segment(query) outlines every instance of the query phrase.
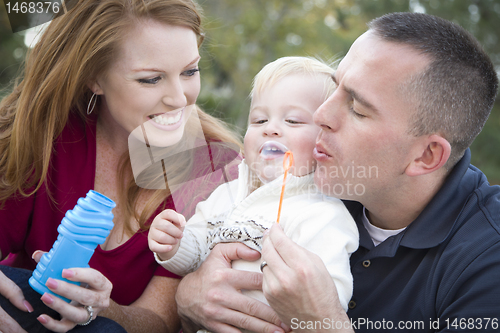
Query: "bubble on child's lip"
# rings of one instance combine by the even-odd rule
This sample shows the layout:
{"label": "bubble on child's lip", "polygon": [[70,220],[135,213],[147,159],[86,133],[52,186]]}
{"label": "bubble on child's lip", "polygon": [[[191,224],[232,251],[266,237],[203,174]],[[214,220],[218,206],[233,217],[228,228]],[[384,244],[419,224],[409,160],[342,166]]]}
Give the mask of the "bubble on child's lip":
{"label": "bubble on child's lip", "polygon": [[275,141],[267,141],[261,146],[259,151],[262,158],[267,160],[276,158],[281,157],[289,150],[285,145],[279,142]]}

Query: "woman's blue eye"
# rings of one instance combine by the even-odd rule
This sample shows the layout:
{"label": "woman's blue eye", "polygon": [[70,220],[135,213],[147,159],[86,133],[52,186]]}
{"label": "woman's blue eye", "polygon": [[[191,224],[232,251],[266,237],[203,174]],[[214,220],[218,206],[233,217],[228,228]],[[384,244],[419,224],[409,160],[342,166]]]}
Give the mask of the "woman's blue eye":
{"label": "woman's blue eye", "polygon": [[154,84],[158,83],[161,79],[161,78],[162,77],[158,76],[150,79],[141,79],[137,80],[141,83],[148,84]]}
{"label": "woman's blue eye", "polygon": [[188,76],[192,76],[196,74],[196,72],[198,72],[201,70],[198,68],[193,68],[195,69],[191,69],[183,72],[183,75]]}

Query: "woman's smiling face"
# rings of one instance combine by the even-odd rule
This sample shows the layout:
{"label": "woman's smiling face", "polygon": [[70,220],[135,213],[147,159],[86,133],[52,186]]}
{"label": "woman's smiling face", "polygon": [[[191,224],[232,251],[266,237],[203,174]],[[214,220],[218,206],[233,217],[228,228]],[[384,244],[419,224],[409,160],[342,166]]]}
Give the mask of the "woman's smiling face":
{"label": "woman's smiling face", "polygon": [[143,124],[147,133],[149,145],[166,146],[176,143],[181,139],[185,125],[190,115],[200,91],[200,80],[198,64],[200,58],[199,54],[196,34],[187,27],[167,25],[152,21],[142,21],[126,35],[119,50],[118,58],[104,74],[97,78],[92,90],[102,98],[100,114],[114,132],[126,139],[131,132]]}

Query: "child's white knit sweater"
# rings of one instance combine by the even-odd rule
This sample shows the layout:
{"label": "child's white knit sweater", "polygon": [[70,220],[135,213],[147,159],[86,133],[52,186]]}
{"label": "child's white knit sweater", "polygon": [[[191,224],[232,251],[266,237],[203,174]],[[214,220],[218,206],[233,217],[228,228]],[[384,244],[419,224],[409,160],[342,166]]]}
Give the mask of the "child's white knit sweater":
{"label": "child's white knit sweater", "polygon": [[[179,275],[185,275],[197,269],[205,259],[216,244],[223,242],[240,242],[261,252],[263,232],[276,222],[283,177],[282,176],[248,194],[249,169],[244,160],[239,166],[239,175],[238,179],[220,186],[207,199],[197,205],[195,215],[188,220],[178,251],[170,260],[162,261],[155,255],[158,262],[169,271]],[[345,311],[352,294],[353,283],[349,263],[350,254],[358,248],[358,229],[351,215],[340,200],[322,195],[314,184],[313,174],[301,177],[289,176],[286,184],[280,220],[280,224],[286,235],[296,243],[321,257],[336,285],[340,301]],[[259,272],[260,261],[250,262],[238,260],[233,262],[233,268]],[[267,303],[261,291],[243,291],[247,294]]]}

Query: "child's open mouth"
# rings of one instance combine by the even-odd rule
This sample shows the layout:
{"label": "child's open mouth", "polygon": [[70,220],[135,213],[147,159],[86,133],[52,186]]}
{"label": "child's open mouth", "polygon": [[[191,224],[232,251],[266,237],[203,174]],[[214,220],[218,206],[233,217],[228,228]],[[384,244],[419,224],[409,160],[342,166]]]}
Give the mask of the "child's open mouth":
{"label": "child's open mouth", "polygon": [[262,159],[269,160],[278,158],[282,158],[288,149],[286,146],[278,142],[274,141],[267,141],[261,146],[260,151],[260,155]]}

